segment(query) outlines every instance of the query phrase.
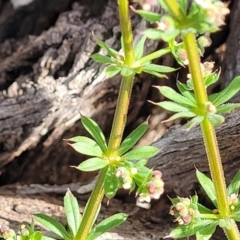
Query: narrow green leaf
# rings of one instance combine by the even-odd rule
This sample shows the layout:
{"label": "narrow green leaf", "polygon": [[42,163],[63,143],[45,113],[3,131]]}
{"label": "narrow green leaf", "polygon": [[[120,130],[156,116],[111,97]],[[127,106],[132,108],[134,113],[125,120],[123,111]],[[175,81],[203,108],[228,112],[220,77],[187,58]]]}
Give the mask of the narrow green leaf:
{"label": "narrow green leaf", "polygon": [[81,121],[84,127],[96,141],[104,153],[107,149],[107,145],[106,142],[105,137],[102,131],[96,122],[94,121],[90,118],[83,116],[81,117]]}
{"label": "narrow green leaf", "polygon": [[147,130],[148,126],[147,122],[144,122],[141,124],[126,137],[122,143],[119,150],[119,154],[120,156],[122,155],[132,148],[139,140],[145,133]]}
{"label": "narrow green leaf", "polygon": [[125,67],[124,66],[121,70],[121,75],[125,77],[130,76],[132,74],[134,74],[133,70],[129,68]]}
{"label": "narrow green leaf", "polygon": [[114,56],[118,55],[118,52],[115,50],[111,48],[104,42],[96,38],[95,38],[98,45],[102,48],[106,50],[111,57],[116,57]]}
{"label": "narrow green leaf", "polygon": [[145,35],[149,38],[155,40],[160,40],[162,35],[162,31],[155,29],[146,29],[148,30],[144,31],[144,35]]}
{"label": "narrow green leaf", "polygon": [[107,166],[108,164],[109,163],[105,160],[104,159],[95,157],[96,158],[91,158],[79,164],[77,168],[81,170],[82,171],[86,171],[86,172],[98,170],[103,168]]}
{"label": "narrow green leaf", "polygon": [[218,80],[220,76],[220,72],[221,74],[220,70],[218,73],[214,73],[210,75],[208,75],[205,77],[204,78],[205,86],[208,87],[218,81]]}
{"label": "narrow green leaf", "polygon": [[212,214],[213,213],[211,209],[208,209],[208,208],[204,206],[199,203],[197,203],[198,209],[200,213],[205,214]]}
{"label": "narrow green leaf", "polygon": [[45,227],[58,236],[64,239],[65,240],[70,240],[70,236],[68,232],[66,230],[62,224],[55,219],[51,217],[44,214],[36,214],[35,213],[34,218]]}
{"label": "narrow green leaf", "polygon": [[195,109],[196,105],[196,104],[191,101],[187,98],[176,92],[176,91],[169,87],[165,86],[160,86],[162,87],[157,87],[162,95],[176,103],[184,105],[187,107],[194,107]]}
{"label": "narrow green leaf", "polygon": [[177,81],[177,87],[181,94],[187,98],[188,98],[188,100],[192,102],[192,103],[196,105],[196,101],[193,93],[190,92],[189,89],[188,90],[186,84],[180,83],[182,82]]}
{"label": "narrow green leaf", "polygon": [[217,126],[224,122],[225,119],[224,118],[222,115],[209,113],[207,115],[208,120],[210,121],[213,126]]}
{"label": "narrow green leaf", "polygon": [[180,118],[189,118],[194,117],[197,115],[193,112],[187,111],[189,112],[180,112],[175,114],[166,120],[162,121],[163,122],[167,122]]}
{"label": "narrow green leaf", "polygon": [[175,69],[174,68],[161,65],[153,64],[147,64],[143,66],[143,71],[153,71],[161,73],[169,73],[177,70]]}
{"label": "narrow green leaf", "polygon": [[68,225],[73,235],[74,236],[75,236],[80,225],[81,216],[79,212],[79,206],[76,197],[75,198],[69,189],[68,189],[64,197],[64,208],[67,220]]}
{"label": "narrow green leaf", "polygon": [[162,74],[159,73],[151,70],[143,70],[143,72],[150,74],[159,78],[167,78],[166,75]]}
{"label": "narrow green leaf", "polygon": [[179,0],[178,2],[180,7],[184,14],[188,13],[187,12],[188,4],[188,0]]}
{"label": "narrow green leaf", "polygon": [[188,112],[189,110],[188,108],[174,102],[168,101],[162,101],[164,102],[154,103],[152,101],[152,103],[161,107],[169,111],[176,112]]}
{"label": "narrow green leaf", "polygon": [[229,103],[227,104],[223,104],[217,107],[217,113],[228,113],[235,109],[240,107],[240,104],[238,103]]}
{"label": "narrow green leaf", "polygon": [[108,64],[114,63],[114,61],[110,58],[106,56],[96,53],[92,55],[91,58],[96,62],[105,64],[109,63]]}
{"label": "narrow green leaf", "polygon": [[43,237],[41,232],[39,231],[35,231],[32,236],[33,237],[29,239],[34,240],[42,240],[42,236]]}
{"label": "narrow green leaf", "polygon": [[228,195],[235,194],[233,193],[237,194],[239,193],[240,187],[240,170],[238,170],[237,174],[236,174],[231,182],[228,187],[227,190]]}
{"label": "narrow green leaf", "polygon": [[218,222],[216,221],[214,222],[213,222],[205,227],[199,230],[196,234],[196,236],[197,240],[206,240],[211,239],[211,237],[215,231],[218,224]]}
{"label": "narrow green leaf", "polygon": [[81,136],[80,136],[73,138],[69,139],[70,141],[74,141],[76,138],[77,140],[78,141],[72,144],[68,144],[71,146],[78,152],[82,154],[84,154],[90,156],[102,157],[103,153],[101,149],[94,140],[91,139],[87,137]]}
{"label": "narrow green leaf", "polygon": [[171,232],[168,237],[174,238],[174,239],[187,237],[191,236],[195,234],[200,230],[205,228],[205,227],[213,222],[213,220],[206,219],[202,219],[202,220],[195,223],[196,224],[186,225],[180,225],[172,231]]}
{"label": "narrow green leaf", "polygon": [[104,233],[109,231],[123,223],[127,218],[129,216],[123,213],[119,213],[114,215],[113,215],[102,221],[90,232],[87,238],[87,240],[93,240],[95,239]]}
{"label": "narrow green leaf", "polygon": [[42,236],[41,240],[57,240],[54,238],[49,237],[45,236]]}
{"label": "narrow green leaf", "polygon": [[162,9],[164,9],[165,12],[169,13],[169,10],[167,6],[164,1],[165,0],[158,0],[159,3]]}
{"label": "narrow green leaf", "polygon": [[232,220],[233,219],[238,222],[240,222],[240,211],[235,212],[232,216]]}
{"label": "narrow green leaf", "polygon": [[167,32],[156,29],[149,29],[151,28],[147,29],[144,33],[149,39],[158,40],[162,39],[163,41],[167,42],[174,39],[179,35],[180,31],[181,30],[175,29],[173,31],[169,31]]}
{"label": "narrow green leaf", "polygon": [[141,10],[136,10],[135,12],[140,15],[140,16],[146,20],[151,22],[155,22],[160,21],[161,17],[161,15],[160,14],[149,11]]}
{"label": "narrow green leaf", "polygon": [[[137,173],[133,175],[133,177],[137,185],[141,188],[141,186],[145,186],[150,177],[152,173],[152,169],[149,169],[149,168],[142,165],[143,166],[138,166],[137,169],[138,170]],[[139,192],[139,189],[136,191]],[[136,167],[136,164],[135,165]]]}
{"label": "narrow green leaf", "polygon": [[138,42],[134,48],[134,52],[135,60],[137,60],[141,58],[143,54],[144,50],[145,43],[146,39],[146,36],[142,36],[142,37]]}
{"label": "narrow green leaf", "polygon": [[200,184],[207,195],[212,202],[215,206],[216,207],[217,207],[216,196],[216,195],[213,183],[211,179],[209,178],[204,174],[197,170],[196,173],[196,175]]}
{"label": "narrow green leaf", "polygon": [[117,191],[120,186],[120,182],[118,178],[115,176],[114,171],[115,173],[115,168],[111,167],[109,167],[107,173],[105,177],[104,186],[104,190],[106,197],[110,199],[110,198],[114,197]]}
{"label": "narrow green leaf", "polygon": [[195,117],[189,121],[185,124],[186,129],[189,130],[193,127],[201,123],[204,119],[204,117],[202,116],[197,116]]}
{"label": "narrow green leaf", "polygon": [[220,93],[212,95],[209,96],[209,100],[216,106],[218,106],[226,102],[230,99],[236,94],[239,92],[240,88],[240,77],[235,77],[229,85],[223,90]]}
{"label": "narrow green leaf", "polygon": [[132,150],[123,155],[122,158],[127,160],[129,161],[145,159],[148,159],[156,155],[159,151],[159,149],[155,147],[151,146],[144,146]]}
{"label": "narrow green leaf", "polygon": [[106,79],[107,78],[111,78],[118,74],[121,70],[121,68],[120,67],[109,65],[111,66],[108,66],[105,72]]}

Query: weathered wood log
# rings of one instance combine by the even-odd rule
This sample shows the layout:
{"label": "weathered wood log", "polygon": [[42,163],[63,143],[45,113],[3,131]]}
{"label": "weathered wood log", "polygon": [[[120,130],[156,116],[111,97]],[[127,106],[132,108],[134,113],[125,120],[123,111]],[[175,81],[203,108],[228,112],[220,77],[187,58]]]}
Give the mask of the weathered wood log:
{"label": "weathered wood log", "polygon": [[[153,144],[160,149],[159,155],[149,160],[148,166],[162,171],[166,185],[166,191],[173,191],[178,195],[184,195],[186,196],[194,194],[195,190],[197,187],[196,183],[195,168],[196,168],[205,173],[209,173],[208,164],[201,132],[199,127],[195,127],[189,131],[182,127],[176,127],[160,140]],[[216,128],[216,132],[221,156],[227,179],[230,180],[239,168],[240,164],[240,111],[236,111],[226,116],[226,122],[218,127]]]}
{"label": "weathered wood log", "polygon": [[[46,182],[50,175],[54,183],[59,176],[66,174],[59,169],[60,161],[59,157],[70,159],[66,166],[79,164],[79,159],[61,139],[82,133],[81,124],[75,124],[80,118],[80,113],[89,117],[93,116],[105,132],[109,132],[116,102],[120,77],[116,77],[109,80],[104,80],[104,68],[93,62],[90,56],[95,52],[99,51],[93,33],[97,38],[106,40],[108,44],[119,50],[119,43],[120,37],[117,7],[115,1],[109,1],[104,10],[98,17],[94,17],[89,9],[93,6],[82,6],[75,3],[72,11],[61,14],[54,27],[38,36],[30,36],[22,40],[8,40],[1,45],[0,62],[1,81],[0,104],[0,130],[1,134],[0,143],[0,168],[20,156],[18,163],[11,167],[18,168],[25,179],[33,175],[35,171],[29,168],[25,169],[34,158],[35,166],[43,166],[48,159],[54,159],[48,168],[49,176],[41,179],[41,174],[35,177],[36,182]],[[143,81],[144,75],[136,79],[128,122],[132,122],[136,117],[146,99],[151,82],[151,76]],[[136,35],[141,36],[136,30],[141,22],[135,14],[132,20]],[[151,51],[156,48],[158,42],[149,42],[147,51]],[[56,166],[60,172],[58,176],[53,176],[53,170]],[[35,151],[30,151],[23,157],[24,152],[35,147]],[[101,5],[102,1],[94,3]]]}
{"label": "weathered wood log", "polygon": [[[226,44],[226,51],[224,55],[222,66],[223,68],[221,80],[221,88],[223,88],[228,85],[233,78],[239,75],[240,75],[240,66],[239,62],[240,56],[240,40],[239,42],[240,31],[239,27],[238,22],[240,15],[239,13],[240,9],[240,2],[236,0],[235,0],[231,2],[231,3],[230,26],[229,25],[230,31]],[[239,93],[230,101],[235,102],[240,102],[240,93]]]}

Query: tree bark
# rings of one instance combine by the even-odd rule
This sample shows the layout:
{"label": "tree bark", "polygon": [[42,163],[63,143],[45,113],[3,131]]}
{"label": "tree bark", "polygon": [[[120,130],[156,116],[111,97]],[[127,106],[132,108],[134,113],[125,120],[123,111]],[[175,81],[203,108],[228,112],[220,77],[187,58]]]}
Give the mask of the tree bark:
{"label": "tree bark", "polygon": [[[31,36],[18,40],[8,40],[1,44],[0,65],[0,86],[1,90],[0,95],[0,130],[1,134],[0,143],[0,164],[1,168],[15,159],[10,168],[19,168],[18,172],[8,172],[5,176],[8,180],[16,178],[20,174],[26,182],[30,179],[44,183],[49,181],[55,184],[58,180],[63,183],[74,181],[74,173],[77,179],[79,174],[74,170],[68,175],[68,180],[62,178],[66,173],[66,169],[70,165],[76,165],[80,162],[79,157],[61,140],[76,135],[84,134],[79,122],[80,114],[94,118],[108,136],[116,103],[120,77],[104,80],[104,72],[105,68],[92,61],[91,55],[99,50],[95,38],[102,39],[115,49],[120,49],[119,42],[120,35],[117,6],[114,1],[105,2],[104,11],[100,12],[98,18],[91,12],[91,8],[98,9],[94,6],[85,6],[75,3],[72,11],[62,13],[56,22],[55,26],[44,32],[39,36]],[[130,105],[128,124],[135,119],[146,99],[152,78],[144,79],[144,75],[136,78],[136,83],[133,90],[132,104]],[[134,15],[132,21],[138,40],[141,35],[137,30],[141,24],[138,16]],[[147,51],[151,51],[157,47],[157,42],[149,41]],[[35,176],[36,168],[50,173]],[[61,162],[64,158],[69,160],[64,161],[64,166],[60,169]],[[95,2],[99,9],[103,2]],[[54,160],[47,166],[50,159]],[[34,168],[30,163],[34,161]]]}

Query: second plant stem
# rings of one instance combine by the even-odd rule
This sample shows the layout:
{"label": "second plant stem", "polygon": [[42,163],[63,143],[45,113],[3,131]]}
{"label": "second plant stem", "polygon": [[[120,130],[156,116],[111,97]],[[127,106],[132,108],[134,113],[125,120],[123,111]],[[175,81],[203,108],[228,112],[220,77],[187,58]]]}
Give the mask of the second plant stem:
{"label": "second plant stem", "polygon": [[[216,136],[214,128],[211,123],[206,117],[204,111],[205,105],[208,100],[206,90],[204,84],[201,70],[200,65],[200,58],[196,41],[195,35],[191,32],[182,35],[183,40],[185,48],[186,49],[189,62],[189,68],[197,104],[199,108],[199,112],[205,115],[205,118],[201,124],[201,127],[206,151],[208,159],[209,166],[214,187],[218,206],[219,214],[221,218],[230,218],[230,212],[228,202],[227,192],[225,179],[220,155]],[[184,21],[185,17],[178,4],[176,0],[164,0],[164,1],[173,17],[177,19],[181,22]],[[240,238],[239,232],[236,224],[233,220],[230,229],[225,228],[224,230],[229,240],[239,240]]]}
{"label": "second plant stem", "polygon": [[[208,159],[209,166],[214,187],[218,206],[219,214],[221,218],[229,218],[230,216],[226,186],[222,164],[217,141],[215,131],[213,126],[209,120],[205,116],[205,118],[201,124],[201,126],[205,147]],[[186,49],[189,61],[189,69],[190,71],[197,103],[199,107],[200,112],[203,111],[205,105],[207,101],[207,96],[204,84],[201,70],[200,65],[200,60],[197,46],[195,36],[193,33],[189,33],[183,36],[183,40],[185,48]],[[228,239],[235,240],[239,240],[240,238],[236,223],[233,221],[230,229],[224,229]]]}

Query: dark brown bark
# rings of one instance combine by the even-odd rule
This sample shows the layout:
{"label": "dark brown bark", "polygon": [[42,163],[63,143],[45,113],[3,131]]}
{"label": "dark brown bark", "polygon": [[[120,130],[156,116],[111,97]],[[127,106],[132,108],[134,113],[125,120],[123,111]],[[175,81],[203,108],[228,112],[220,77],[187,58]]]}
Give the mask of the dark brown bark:
{"label": "dark brown bark", "polygon": [[[90,56],[99,49],[93,36],[107,41],[110,46],[119,49],[119,42],[120,34],[118,24],[118,17],[117,7],[115,1],[111,1],[104,7],[104,11],[100,12],[98,18],[93,15],[90,7],[80,5],[75,2],[73,11],[62,13],[54,26],[39,36],[31,36],[18,40],[7,40],[0,46],[1,52],[0,64],[1,80],[0,130],[1,134],[0,143],[0,167],[3,167],[14,159],[18,159],[10,168],[19,168],[18,172],[9,172],[12,180],[21,174],[25,182],[34,177],[34,181],[44,183],[49,181],[53,183],[59,180],[61,183],[74,181],[74,177],[70,173],[68,180],[61,177],[65,175],[65,170],[70,165],[77,165],[80,161],[78,156],[61,140],[83,132],[79,124],[80,114],[93,117],[108,135],[115,107],[119,84],[119,76],[108,80],[104,80],[104,68],[91,60]],[[143,75],[136,79],[128,122],[133,122],[145,102],[151,82],[151,78],[145,79]],[[132,18],[134,29],[139,29],[140,19],[136,15]],[[148,51],[155,49],[157,44],[155,41],[148,45]],[[50,174],[34,174],[39,169]],[[60,170],[62,159],[67,159]],[[44,163],[52,159],[48,167]],[[78,172],[72,170],[78,179]],[[29,163],[34,161],[34,167]],[[95,3],[101,5],[102,1]],[[8,180],[10,175],[5,175]]]}

